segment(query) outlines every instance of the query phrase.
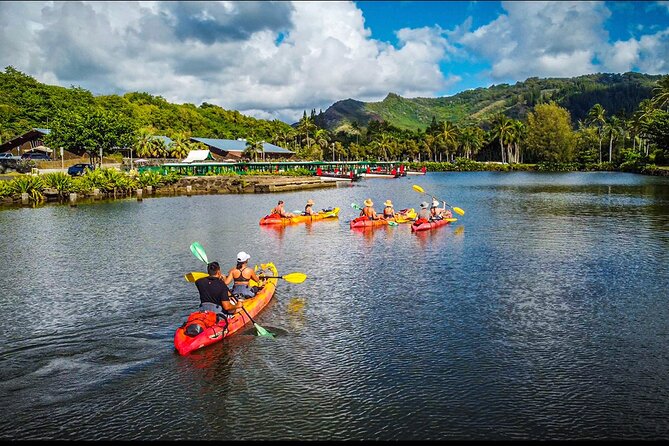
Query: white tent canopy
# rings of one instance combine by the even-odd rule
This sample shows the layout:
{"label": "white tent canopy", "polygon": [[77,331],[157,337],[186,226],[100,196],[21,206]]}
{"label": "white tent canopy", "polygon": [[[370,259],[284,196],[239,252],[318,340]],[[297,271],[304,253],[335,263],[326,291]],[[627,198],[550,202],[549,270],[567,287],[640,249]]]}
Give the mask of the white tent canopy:
{"label": "white tent canopy", "polygon": [[209,159],[213,159],[213,158],[209,150],[191,150],[188,154],[186,158],[181,161],[183,163],[188,163],[200,161],[204,161]]}

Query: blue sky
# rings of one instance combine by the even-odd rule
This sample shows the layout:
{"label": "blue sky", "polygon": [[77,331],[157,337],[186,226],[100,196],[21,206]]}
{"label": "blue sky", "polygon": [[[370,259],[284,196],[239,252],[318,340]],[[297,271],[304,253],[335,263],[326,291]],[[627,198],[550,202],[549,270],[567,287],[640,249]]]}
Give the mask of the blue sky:
{"label": "blue sky", "polygon": [[[406,27],[414,28],[439,26],[444,29],[453,29],[470,19],[473,30],[492,22],[506,12],[501,2],[487,1],[356,1],[356,6],[363,11],[366,26],[371,30],[371,37],[398,45],[398,40],[394,31]],[[637,39],[646,34],[653,34],[666,29],[669,25],[669,2],[635,1],[617,1],[615,2],[601,2],[610,10],[611,15],[603,24],[611,42],[627,40],[631,38]],[[441,72],[454,74],[462,77],[462,81],[448,88],[436,92],[437,96],[452,95],[464,90],[501,82],[514,83],[520,79],[508,76],[502,79],[492,79],[484,73],[492,67],[484,60],[459,60],[440,63]],[[640,71],[638,67],[631,67],[630,71]]]}
{"label": "blue sky", "polygon": [[136,90],[158,95],[173,103],[211,103],[255,117],[295,122],[306,109],[325,109],[336,101],[350,98],[369,102],[380,101],[392,92],[408,98],[449,96],[468,89],[521,81],[531,77],[570,77],[599,72],[619,73],[633,71],[654,74],[669,74],[669,1],[636,2],[558,1],[467,2],[351,1],[188,1],[89,2],[90,1],[0,1],[0,69],[10,65],[46,84],[83,87],[97,94],[122,94]]}

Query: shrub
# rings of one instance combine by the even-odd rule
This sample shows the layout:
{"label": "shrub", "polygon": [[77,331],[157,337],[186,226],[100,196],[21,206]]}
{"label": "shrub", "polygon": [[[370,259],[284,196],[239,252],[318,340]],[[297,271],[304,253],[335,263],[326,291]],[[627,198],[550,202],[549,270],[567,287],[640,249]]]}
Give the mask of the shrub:
{"label": "shrub", "polygon": [[16,178],[10,182],[11,191],[11,195],[18,198],[24,193],[29,194],[29,200],[33,202],[42,202],[44,198],[42,191],[44,187],[44,182],[40,176],[23,175]]}
{"label": "shrub", "polygon": [[46,187],[56,189],[61,196],[62,196],[68,193],[72,190],[72,178],[68,174],[61,172],[54,172],[42,175],[42,178]]}

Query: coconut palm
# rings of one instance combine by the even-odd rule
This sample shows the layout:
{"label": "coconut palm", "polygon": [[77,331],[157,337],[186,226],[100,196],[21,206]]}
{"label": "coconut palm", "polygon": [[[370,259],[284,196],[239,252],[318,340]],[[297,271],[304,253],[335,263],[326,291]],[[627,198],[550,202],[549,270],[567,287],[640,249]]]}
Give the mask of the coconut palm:
{"label": "coconut palm", "polygon": [[257,162],[257,157],[258,153],[263,153],[263,142],[254,137],[249,137],[251,138],[247,138],[246,143],[245,150],[243,151],[243,155],[250,159],[253,158],[254,162]]}
{"label": "coconut palm", "polygon": [[609,136],[609,163],[612,162],[612,153],[613,143],[622,132],[621,123],[620,119],[616,116],[612,116],[610,120],[606,123],[603,129],[604,134]]}
{"label": "coconut palm", "polygon": [[667,107],[667,111],[669,112],[669,75],[664,77],[657,82],[657,86],[653,89],[653,93],[652,104],[656,107],[660,109]]}
{"label": "coconut palm", "polygon": [[458,127],[450,121],[446,121],[442,123],[439,133],[444,148],[447,155],[447,161],[449,161],[448,156],[454,152],[457,146],[457,138],[459,131]]}
{"label": "coconut palm", "polygon": [[601,105],[597,103],[590,109],[587,115],[586,122],[597,127],[598,131],[599,143],[599,162],[602,163],[602,150],[603,128],[606,124],[605,109]]}
{"label": "coconut palm", "polygon": [[493,137],[499,141],[501,153],[502,163],[506,163],[505,148],[505,143],[507,139],[507,134],[511,131],[512,127],[512,123],[510,119],[504,115],[500,113],[494,118],[493,123]]}

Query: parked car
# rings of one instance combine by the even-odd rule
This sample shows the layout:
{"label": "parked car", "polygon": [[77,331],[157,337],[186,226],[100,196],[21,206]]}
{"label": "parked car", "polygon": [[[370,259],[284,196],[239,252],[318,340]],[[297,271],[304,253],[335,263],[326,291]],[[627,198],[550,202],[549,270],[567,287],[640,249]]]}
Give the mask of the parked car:
{"label": "parked car", "polygon": [[69,167],[67,171],[68,174],[72,176],[78,176],[84,174],[86,169],[92,170],[94,169],[94,165],[92,164],[80,163]]}
{"label": "parked car", "polygon": [[49,155],[45,153],[39,152],[29,152],[22,155],[21,154],[21,159],[40,160],[45,160],[50,161],[51,159]]}
{"label": "parked car", "polygon": [[0,160],[6,160],[10,159],[17,160],[21,158],[18,156],[13,155],[9,152],[3,152],[5,153],[0,153]]}

